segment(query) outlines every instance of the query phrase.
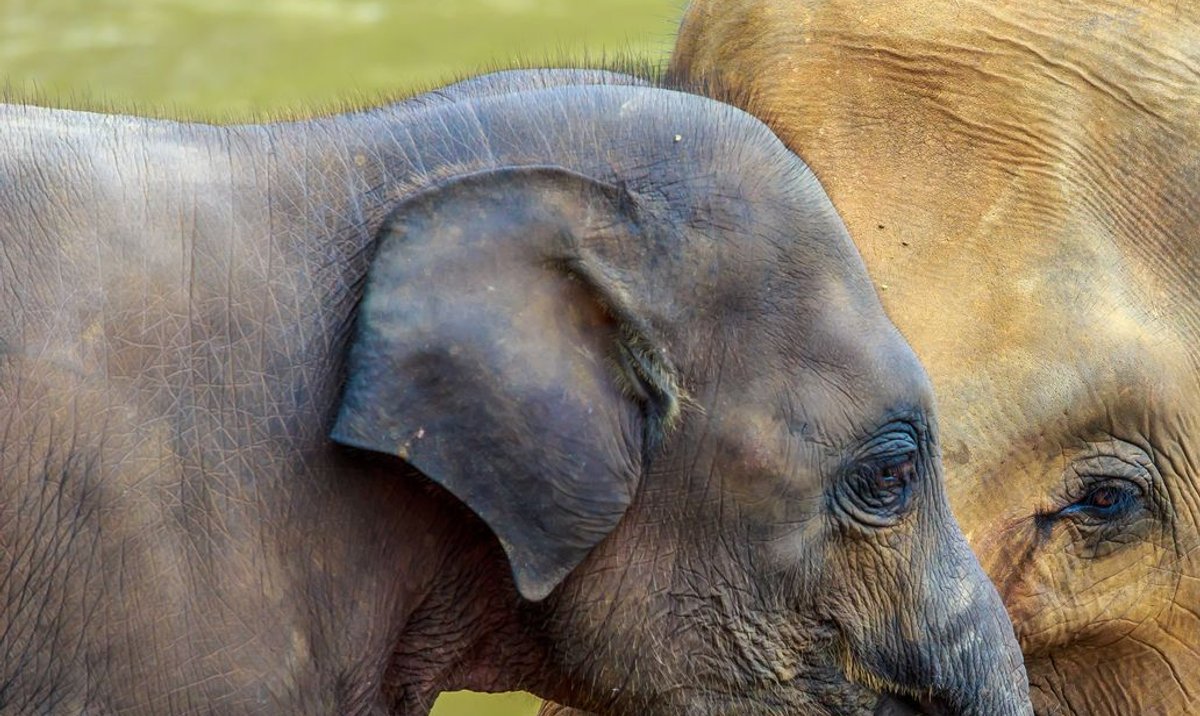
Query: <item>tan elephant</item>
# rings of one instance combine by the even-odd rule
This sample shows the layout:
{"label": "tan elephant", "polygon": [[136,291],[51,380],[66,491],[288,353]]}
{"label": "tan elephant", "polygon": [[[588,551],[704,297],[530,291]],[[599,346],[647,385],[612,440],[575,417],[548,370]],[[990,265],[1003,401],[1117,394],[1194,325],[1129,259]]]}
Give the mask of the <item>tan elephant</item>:
{"label": "tan elephant", "polygon": [[687,12],[671,67],[675,79],[735,99],[765,120],[815,169],[862,251],[888,311],[929,369],[938,396],[952,505],[981,561],[1001,590],[1022,644],[1039,714],[1200,714],[1200,710],[1200,310],[1200,3],[1158,0],[1128,4],[1097,2],[1006,2],[699,0]]}

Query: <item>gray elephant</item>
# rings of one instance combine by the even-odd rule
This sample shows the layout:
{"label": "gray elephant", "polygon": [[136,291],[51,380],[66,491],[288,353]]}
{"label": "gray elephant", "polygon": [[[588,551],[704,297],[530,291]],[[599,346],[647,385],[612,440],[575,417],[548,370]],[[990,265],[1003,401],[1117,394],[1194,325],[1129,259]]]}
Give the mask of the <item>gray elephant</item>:
{"label": "gray elephant", "polygon": [[380,109],[295,123],[220,128],[9,105],[0,111],[0,710],[7,714],[424,714],[442,689],[523,690],[608,714],[861,713],[883,694],[919,696],[954,714],[1027,714],[1026,678],[1010,623],[946,507],[928,379],[881,309],[843,225],[811,173],[756,120],[728,106],[597,71],[504,72]]}

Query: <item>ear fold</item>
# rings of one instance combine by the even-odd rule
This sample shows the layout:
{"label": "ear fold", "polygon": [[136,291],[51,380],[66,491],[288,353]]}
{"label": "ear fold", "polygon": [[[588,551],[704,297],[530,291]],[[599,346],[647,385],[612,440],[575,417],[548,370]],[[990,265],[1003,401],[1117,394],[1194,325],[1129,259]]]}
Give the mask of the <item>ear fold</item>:
{"label": "ear fold", "polygon": [[635,490],[648,437],[672,418],[678,403],[672,370],[661,351],[653,350],[626,292],[587,246],[592,240],[609,246],[638,240],[631,203],[621,190],[560,169],[535,167],[502,169],[456,178],[406,201],[393,215],[371,267],[350,354],[348,382],[332,436],[338,443],[400,456],[463,501],[489,525],[507,552],[520,593],[531,601],[544,598],[620,520]]}

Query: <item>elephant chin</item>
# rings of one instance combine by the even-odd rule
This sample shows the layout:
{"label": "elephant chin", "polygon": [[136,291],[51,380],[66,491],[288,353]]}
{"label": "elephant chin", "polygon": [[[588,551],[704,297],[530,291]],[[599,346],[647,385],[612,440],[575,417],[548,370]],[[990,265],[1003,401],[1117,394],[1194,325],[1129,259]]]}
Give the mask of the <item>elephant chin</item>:
{"label": "elephant chin", "polygon": [[940,707],[935,700],[927,699],[917,701],[905,696],[883,695],[878,702],[873,713],[874,716],[938,716],[951,712]]}

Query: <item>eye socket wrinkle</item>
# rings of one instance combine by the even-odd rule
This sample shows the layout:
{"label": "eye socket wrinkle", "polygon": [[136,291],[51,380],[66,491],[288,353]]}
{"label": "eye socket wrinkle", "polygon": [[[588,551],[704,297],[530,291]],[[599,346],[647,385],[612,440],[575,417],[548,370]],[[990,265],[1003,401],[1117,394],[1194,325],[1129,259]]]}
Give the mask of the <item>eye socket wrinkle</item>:
{"label": "eye socket wrinkle", "polygon": [[883,528],[897,524],[909,511],[926,452],[922,439],[924,434],[919,426],[906,420],[893,420],[883,426],[870,438],[858,446],[840,472],[840,477],[833,488],[833,503],[838,513],[848,516],[861,525],[871,528]]}
{"label": "eye socket wrinkle", "polygon": [[1076,458],[1067,472],[1068,487],[1055,516],[1075,516],[1099,523],[1114,523],[1136,511],[1140,505],[1157,512],[1160,482],[1155,464],[1144,449],[1131,442],[1115,439],[1093,444],[1088,452]]}
{"label": "eye socket wrinkle", "polygon": [[915,436],[904,433],[889,433],[875,439],[868,443],[857,457],[859,461],[869,461],[886,460],[892,457],[909,454],[917,452],[918,448]]}
{"label": "eye socket wrinkle", "polygon": [[1138,531],[1145,528],[1147,518],[1158,521],[1168,519],[1170,514],[1161,477],[1154,462],[1144,448],[1126,440],[1112,439],[1090,443],[1087,451],[1073,459],[1064,477],[1067,482],[1064,492],[1057,500],[1058,506],[1037,516],[1038,524],[1047,530],[1060,520],[1069,520],[1084,531],[1080,535],[1090,542],[1096,540],[1108,543],[1131,530]]}
{"label": "eye socket wrinkle", "polygon": [[849,457],[850,466],[853,466],[865,461],[873,461],[920,451],[921,444],[926,438],[926,432],[922,427],[921,416],[914,415],[909,418],[892,419],[878,428],[871,437],[859,444]]}

